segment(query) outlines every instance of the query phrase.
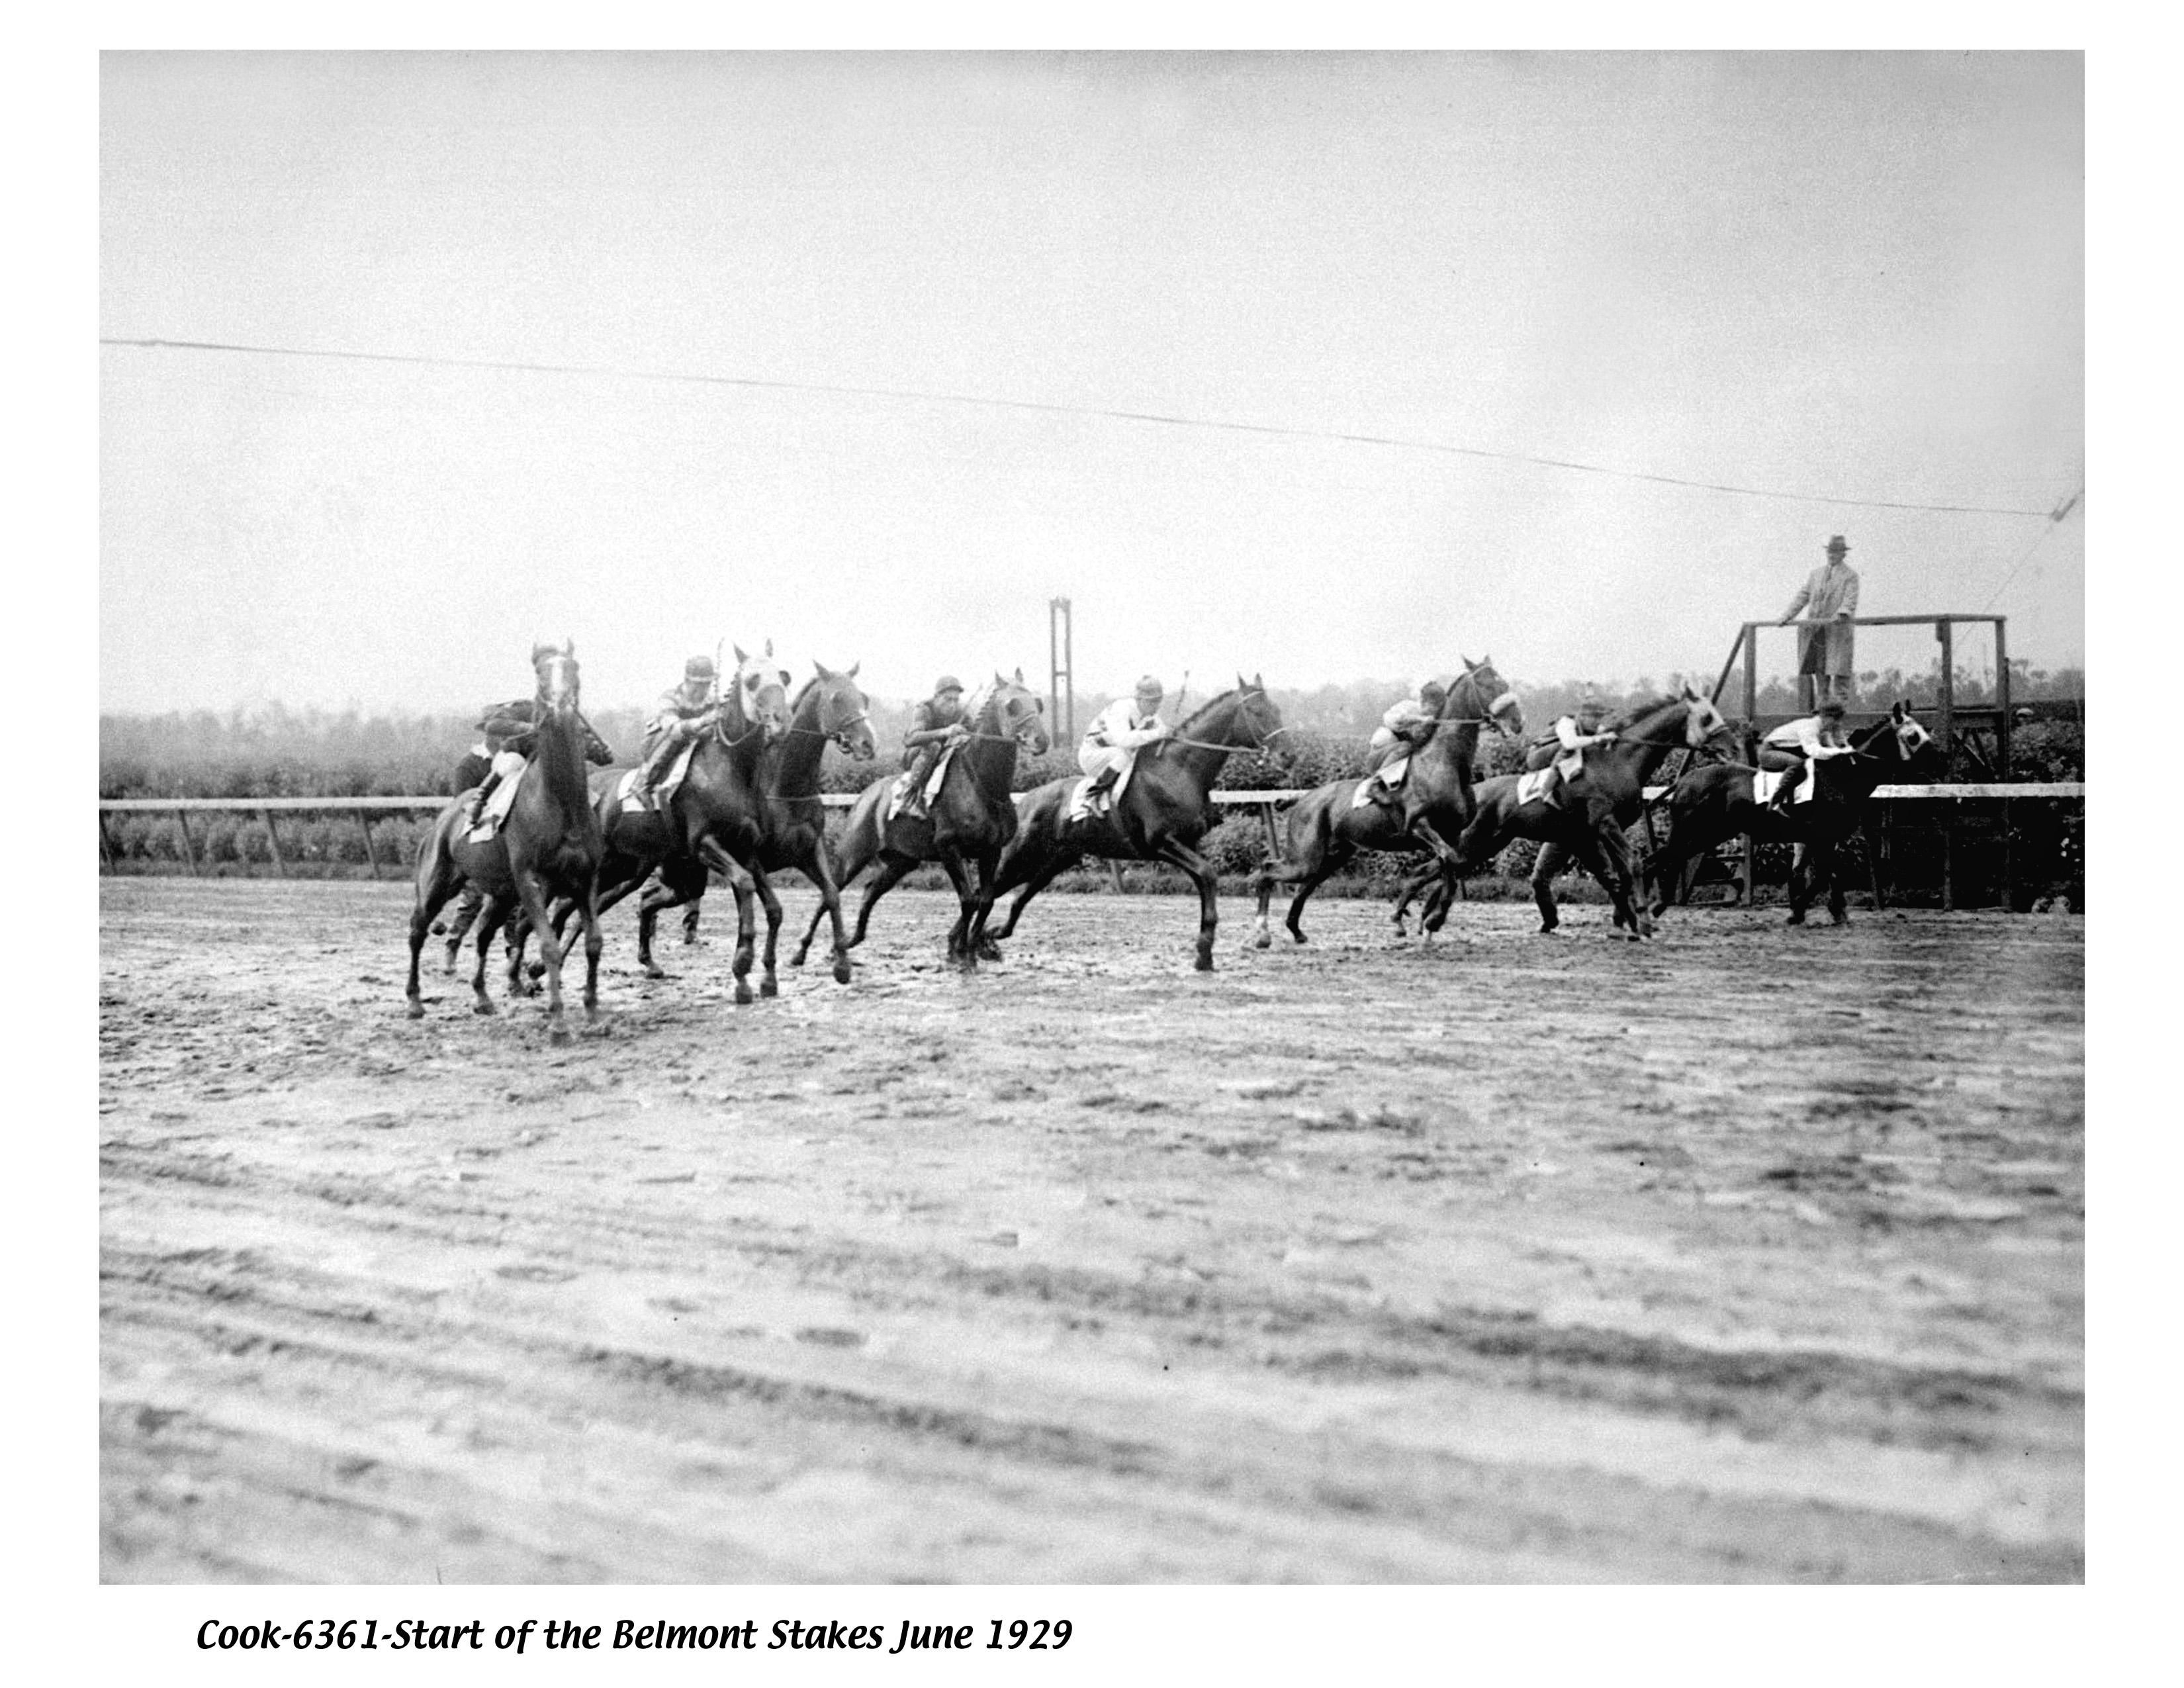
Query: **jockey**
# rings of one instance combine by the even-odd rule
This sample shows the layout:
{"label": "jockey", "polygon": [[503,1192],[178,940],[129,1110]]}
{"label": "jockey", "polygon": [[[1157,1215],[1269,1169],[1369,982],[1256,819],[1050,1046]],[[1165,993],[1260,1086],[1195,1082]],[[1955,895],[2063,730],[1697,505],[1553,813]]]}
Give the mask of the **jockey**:
{"label": "jockey", "polygon": [[1586,687],[1574,711],[1557,718],[1548,733],[1533,740],[1527,766],[1552,766],[1557,777],[1542,794],[1542,800],[1560,808],[1563,790],[1582,772],[1584,750],[1592,746],[1616,742],[1616,733],[1600,730],[1607,711],[1596,688]]}
{"label": "jockey", "polygon": [[671,763],[681,747],[699,737],[717,721],[717,674],[714,659],[699,654],[687,660],[682,682],[661,694],[646,726],[646,754],[630,794],[641,799],[649,798],[653,783]]}
{"label": "jockey", "polygon": [[1786,812],[1807,776],[1809,763],[1857,753],[1844,739],[1841,725],[1847,710],[1841,699],[1830,698],[1822,702],[1814,715],[1790,721],[1768,733],[1761,742],[1760,765],[1763,770],[1783,772],[1784,777],[1769,807]]}
{"label": "jockey", "polygon": [[[481,759],[486,763],[485,771],[465,801],[468,823],[475,827],[486,803],[510,768],[500,760],[504,755],[527,755],[534,743],[536,701],[526,697],[490,707],[476,723],[481,738],[459,769],[459,779]],[[587,738],[586,758],[593,764],[604,766],[614,760],[611,749],[586,721],[583,724]]]}
{"label": "jockey", "polygon": [[1148,674],[1139,680],[1132,697],[1115,699],[1093,720],[1081,743],[1078,755],[1080,769],[1093,778],[1087,793],[1088,800],[1110,791],[1139,748],[1169,738],[1173,731],[1156,714],[1165,690],[1158,679]]}
{"label": "jockey", "polygon": [[953,675],[943,675],[936,682],[931,697],[916,704],[910,731],[905,733],[901,763],[911,777],[901,812],[916,817],[927,814],[924,788],[942,754],[950,746],[967,739],[968,728],[962,717],[962,684]]}
{"label": "jockey", "polygon": [[1384,714],[1381,725],[1374,731],[1368,745],[1370,772],[1365,783],[1368,800],[1384,806],[1396,806],[1399,799],[1384,777],[1388,766],[1429,736],[1446,703],[1447,689],[1440,681],[1429,679],[1421,683],[1414,698],[1401,699]]}

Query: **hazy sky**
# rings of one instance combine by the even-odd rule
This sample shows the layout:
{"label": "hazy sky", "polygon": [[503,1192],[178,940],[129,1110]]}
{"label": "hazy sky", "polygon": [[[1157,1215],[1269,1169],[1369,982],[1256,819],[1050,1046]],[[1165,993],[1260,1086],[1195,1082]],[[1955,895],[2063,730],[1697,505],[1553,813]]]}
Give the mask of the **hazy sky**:
{"label": "hazy sky", "polygon": [[[1987,608],[2010,615],[2013,652],[2051,666],[2083,657],[2081,523],[1760,499],[1507,460],[1556,458],[1641,474],[1882,503],[2051,510],[2084,480],[2083,95],[2078,55],[108,55],[102,93],[101,334],[894,389],[1440,443],[1506,459],[910,398],[517,370],[111,347],[102,348],[101,706],[142,710],[253,701],[460,709],[525,688],[531,638],[573,635],[595,705],[644,700],[721,637],[861,670],[883,695],[921,693],[939,670],[1046,669],[1048,598],[1073,599],[1079,690],[1118,690],[1148,667],[1199,694],[1240,667],[1282,686],[1417,675],[1486,651],[1513,677],[1622,678],[1719,667],[1740,620],[1778,615],[1832,532],[1848,535],[1869,614]],[[1925,662],[1929,636],[1864,642],[1860,661]]]}

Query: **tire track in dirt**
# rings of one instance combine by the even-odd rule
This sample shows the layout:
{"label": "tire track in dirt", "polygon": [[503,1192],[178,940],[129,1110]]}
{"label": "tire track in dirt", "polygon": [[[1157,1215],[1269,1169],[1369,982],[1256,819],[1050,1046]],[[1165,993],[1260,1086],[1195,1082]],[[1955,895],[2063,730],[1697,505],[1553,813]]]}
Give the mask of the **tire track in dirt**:
{"label": "tire track in dirt", "polygon": [[[1188,923],[1174,899],[1056,898],[1039,905],[1008,962],[967,982],[930,964],[939,900],[897,894],[848,990],[788,974],[780,1001],[730,1009],[722,950],[680,952],[675,985],[645,986],[610,933],[607,1032],[549,1052],[528,1005],[497,1021],[396,1019],[393,887],[111,883],[102,946],[106,1576],[647,1579],[2069,1578],[2081,1575],[2081,957],[2075,922],[1925,919],[1791,936],[1757,916],[1691,916],[1637,953],[1591,935],[1529,941],[1508,910],[1459,909],[1473,934],[1430,953],[1381,940],[1368,909],[1329,905],[1325,944],[1187,977]],[[1838,1057],[1807,1071],[1772,1036],[1785,940],[1846,941],[1814,999]],[[1146,953],[1174,925],[1171,974]]]}

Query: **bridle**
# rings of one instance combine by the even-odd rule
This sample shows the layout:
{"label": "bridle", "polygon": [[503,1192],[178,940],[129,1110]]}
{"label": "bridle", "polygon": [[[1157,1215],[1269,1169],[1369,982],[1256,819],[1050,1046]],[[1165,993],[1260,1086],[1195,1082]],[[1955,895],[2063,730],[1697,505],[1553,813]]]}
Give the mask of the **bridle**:
{"label": "bridle", "polygon": [[[975,725],[967,726],[964,730],[968,739],[987,742],[1015,743],[1022,747],[1027,729],[1042,724],[1043,718],[1034,702],[1034,706],[1019,717],[1010,733],[994,733],[980,731]],[[997,691],[985,707],[996,709],[1004,695]],[[1028,698],[1034,695],[1026,690],[1022,695]]]}
{"label": "bridle", "polygon": [[1173,733],[1159,743],[1196,749],[1228,752],[1240,750],[1254,751],[1264,749],[1273,738],[1290,730],[1284,725],[1278,725],[1271,729],[1257,734],[1248,743],[1217,743],[1184,737],[1178,733]]}

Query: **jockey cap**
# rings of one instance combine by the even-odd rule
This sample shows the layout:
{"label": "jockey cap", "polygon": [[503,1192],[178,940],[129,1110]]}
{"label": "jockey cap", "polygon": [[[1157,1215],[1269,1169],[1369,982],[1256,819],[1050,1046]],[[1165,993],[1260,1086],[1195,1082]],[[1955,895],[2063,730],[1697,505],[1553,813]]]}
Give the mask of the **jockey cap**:
{"label": "jockey cap", "polygon": [[1149,674],[1140,677],[1134,688],[1135,695],[1139,698],[1149,698],[1157,700],[1164,695],[1164,687],[1157,678]]}
{"label": "jockey cap", "polygon": [[686,661],[684,677],[686,680],[713,680],[716,677],[716,666],[712,658],[701,655],[692,656]]}
{"label": "jockey cap", "polygon": [[954,676],[943,674],[935,683],[933,693],[935,697],[950,692],[960,693],[964,689],[961,682]]}

